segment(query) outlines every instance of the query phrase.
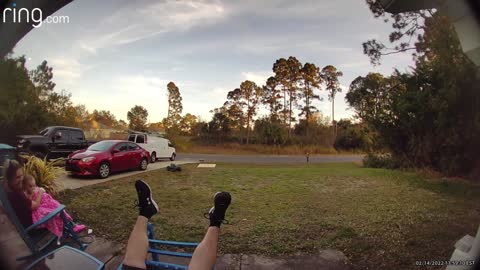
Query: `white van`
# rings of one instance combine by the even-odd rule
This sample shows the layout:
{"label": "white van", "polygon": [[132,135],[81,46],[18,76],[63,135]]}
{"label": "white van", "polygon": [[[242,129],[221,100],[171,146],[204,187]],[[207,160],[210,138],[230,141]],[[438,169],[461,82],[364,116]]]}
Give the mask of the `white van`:
{"label": "white van", "polygon": [[158,159],[170,159],[171,161],[175,160],[176,156],[176,151],[173,144],[167,139],[157,136],[151,134],[143,133],[130,133],[128,136],[128,141],[134,142],[149,152],[151,157],[151,163],[155,162]]}

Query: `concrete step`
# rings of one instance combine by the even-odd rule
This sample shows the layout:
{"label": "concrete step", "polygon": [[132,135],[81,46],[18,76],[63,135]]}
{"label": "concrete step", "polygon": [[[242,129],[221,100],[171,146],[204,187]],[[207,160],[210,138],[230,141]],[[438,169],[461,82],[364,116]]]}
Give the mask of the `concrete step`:
{"label": "concrete step", "polygon": [[[326,270],[347,270],[351,269],[347,262],[347,260],[343,253],[335,250],[322,250],[317,254],[311,255],[301,254],[279,257],[269,257],[256,255],[234,254],[226,254],[218,257],[215,267],[218,270],[269,270],[273,269],[278,270],[291,270],[298,269],[315,270],[319,269]],[[160,261],[170,263],[184,265],[188,265],[190,259],[184,258],[180,258],[165,256],[161,256]],[[123,260],[123,256],[117,256],[109,261],[106,266],[106,270],[115,270]]]}

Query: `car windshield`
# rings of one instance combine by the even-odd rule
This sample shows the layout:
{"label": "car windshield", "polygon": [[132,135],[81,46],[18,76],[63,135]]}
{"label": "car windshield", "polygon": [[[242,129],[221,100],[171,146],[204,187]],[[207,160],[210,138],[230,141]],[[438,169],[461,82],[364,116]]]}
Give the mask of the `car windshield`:
{"label": "car windshield", "polygon": [[87,148],[89,149],[87,150],[94,151],[105,151],[107,150],[117,142],[111,141],[102,141],[97,143],[96,143]]}
{"label": "car windshield", "polygon": [[43,130],[39,133],[39,135],[46,136],[49,131],[49,128],[47,128]]}

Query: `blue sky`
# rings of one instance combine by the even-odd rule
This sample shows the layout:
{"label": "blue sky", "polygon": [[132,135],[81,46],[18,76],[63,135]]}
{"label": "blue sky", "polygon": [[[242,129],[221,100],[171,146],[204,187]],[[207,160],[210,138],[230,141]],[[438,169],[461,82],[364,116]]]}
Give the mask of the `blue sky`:
{"label": "blue sky", "polygon": [[[89,110],[98,109],[109,110],[119,118],[126,120],[127,111],[136,104],[148,108],[150,122],[159,122],[167,113],[166,83],[173,81],[179,86],[183,99],[184,114],[188,112],[210,120],[210,110],[223,104],[227,92],[239,86],[243,80],[249,79],[261,84],[270,76],[273,63],[280,57],[296,56],[302,63],[312,62],[321,68],[330,64],[337,66],[344,74],[340,81],[344,91],[336,97],[335,119],[352,117],[353,113],[344,102],[344,95],[350,82],[356,77],[371,72],[389,74],[396,68],[405,71],[412,62],[409,54],[394,55],[384,59],[379,67],[372,67],[362,51],[362,42],[372,38],[386,40],[391,30],[390,25],[379,19],[374,19],[363,0],[313,1],[212,1],[171,1],[77,0],[58,11],[55,15],[69,16],[69,24],[43,24],[40,28],[34,29],[18,43],[14,51],[15,55],[25,55],[30,58],[28,64],[31,69],[46,59],[53,68],[57,91],[64,89],[72,94],[74,104],[84,104]],[[321,91],[324,100],[315,104],[323,113],[330,116],[331,106],[326,97],[326,91]]]}

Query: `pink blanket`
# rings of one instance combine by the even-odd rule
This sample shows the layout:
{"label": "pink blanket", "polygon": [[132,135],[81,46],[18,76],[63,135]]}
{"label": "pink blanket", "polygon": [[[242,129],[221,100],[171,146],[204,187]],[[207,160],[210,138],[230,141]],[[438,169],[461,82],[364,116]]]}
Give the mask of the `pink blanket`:
{"label": "pink blanket", "polygon": [[[40,205],[37,209],[32,211],[32,219],[34,223],[38,221],[48,214],[54,210],[59,207],[60,203],[54,199],[52,196],[47,193],[43,193]],[[58,215],[39,227],[47,228],[51,232],[57,236],[61,238],[63,231],[63,219]],[[38,187],[32,197],[32,201],[36,199],[39,191]],[[71,221],[72,219],[68,213],[64,211],[66,218]]]}

